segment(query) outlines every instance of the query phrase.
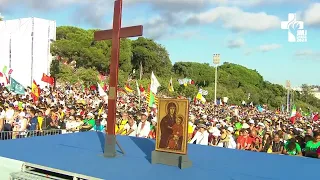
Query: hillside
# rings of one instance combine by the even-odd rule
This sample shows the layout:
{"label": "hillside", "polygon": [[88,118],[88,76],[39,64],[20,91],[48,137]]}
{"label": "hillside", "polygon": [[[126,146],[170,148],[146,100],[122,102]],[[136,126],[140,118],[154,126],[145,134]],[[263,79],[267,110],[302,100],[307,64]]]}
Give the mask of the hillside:
{"label": "hillside", "polygon": [[[143,71],[142,80],[138,80],[145,88],[150,82],[150,75],[152,71],[156,74],[161,84],[160,92],[172,96],[183,95],[187,97],[195,97],[199,87],[208,90],[207,100],[212,100],[214,97],[214,89],[215,69],[206,63],[186,62],[178,62],[172,65],[167,50],[162,45],[158,44],[152,40],[144,38],[139,38],[136,40],[123,39],[120,46],[119,83],[123,87],[129,76],[138,79],[140,74],[139,70],[141,64]],[[52,63],[51,74],[56,77],[59,81],[67,81],[73,83],[81,81],[87,85],[94,84],[98,81],[98,74],[102,72],[108,72],[110,61],[110,53],[111,41],[93,42],[93,34],[94,30],[86,30],[75,27],[63,26],[57,28],[57,41],[52,44],[52,54],[58,58]],[[229,102],[233,104],[240,104],[243,100],[248,101],[248,94],[250,94],[250,100],[255,104],[267,104],[271,107],[276,108],[286,104],[286,91],[283,86],[265,81],[261,75],[255,70],[249,69],[240,65],[229,63],[225,63],[219,67],[217,97],[229,97]],[[295,92],[294,97],[295,104],[303,109],[309,108],[319,111],[320,105],[320,101],[313,96],[306,90],[302,94]],[[183,86],[178,83],[178,79],[182,79],[187,78],[195,81],[194,85]],[[173,77],[175,92],[170,94],[167,89],[169,81]],[[76,64],[75,69],[71,68],[71,64]],[[135,88],[135,82],[130,85]],[[135,74],[132,73],[135,68]]]}

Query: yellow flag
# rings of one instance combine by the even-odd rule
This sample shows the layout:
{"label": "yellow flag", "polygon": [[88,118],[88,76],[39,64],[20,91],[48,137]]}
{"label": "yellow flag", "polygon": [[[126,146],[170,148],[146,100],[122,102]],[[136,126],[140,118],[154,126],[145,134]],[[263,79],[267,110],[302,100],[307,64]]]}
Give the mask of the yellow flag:
{"label": "yellow flag", "polygon": [[170,79],[168,88],[169,92],[174,92],[174,89],[172,81],[172,76],[171,79]]}

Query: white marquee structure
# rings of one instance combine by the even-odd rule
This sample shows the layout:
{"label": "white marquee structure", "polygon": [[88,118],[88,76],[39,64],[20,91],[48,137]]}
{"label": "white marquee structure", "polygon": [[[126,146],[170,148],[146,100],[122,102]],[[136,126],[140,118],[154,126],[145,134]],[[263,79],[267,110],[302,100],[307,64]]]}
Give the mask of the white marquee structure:
{"label": "white marquee structure", "polygon": [[13,70],[11,77],[26,87],[31,86],[33,79],[42,87],[48,84],[41,82],[42,74],[45,73],[49,75],[50,71],[50,64],[52,60],[52,57],[50,53],[50,45],[52,41],[55,41],[56,37],[56,22],[37,18],[22,18],[24,19],[9,20],[0,22],[0,72],[5,65]]}

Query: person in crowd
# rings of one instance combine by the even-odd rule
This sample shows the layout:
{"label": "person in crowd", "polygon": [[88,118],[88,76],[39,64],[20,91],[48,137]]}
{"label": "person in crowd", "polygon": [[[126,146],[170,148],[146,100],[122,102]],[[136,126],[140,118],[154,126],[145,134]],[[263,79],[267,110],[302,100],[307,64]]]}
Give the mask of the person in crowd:
{"label": "person in crowd", "polygon": [[258,152],[260,152],[262,150],[262,146],[261,139],[259,137],[255,137],[253,140],[252,144],[251,145],[251,151]]}
{"label": "person in crowd", "polygon": [[272,138],[270,132],[266,132],[268,133],[265,133],[262,139],[262,152],[272,152],[271,146],[272,144]]}
{"label": "person in crowd", "polygon": [[302,156],[302,153],[300,145],[298,144],[296,139],[295,138],[291,138],[284,146],[283,154],[284,154],[292,156]]}
{"label": "person in crowd", "polygon": [[199,124],[198,127],[198,129],[194,136],[189,143],[192,144],[195,142],[197,144],[204,145],[208,145],[209,139],[209,134],[206,128],[207,128],[206,125],[202,124]]}
{"label": "person in crowd", "polygon": [[74,116],[70,116],[66,123],[66,132],[72,133],[77,132],[79,131],[80,123],[76,121],[75,117]]}
{"label": "person in crowd", "polygon": [[142,112],[141,115],[141,120],[139,124],[138,123],[137,132],[137,137],[140,137],[147,138],[149,134],[150,130],[150,123],[148,120],[147,122],[148,114],[147,112]]}
{"label": "person in crowd", "polygon": [[284,146],[284,144],[282,140],[281,139],[279,134],[275,134],[273,139],[271,147],[272,149],[272,153],[275,154],[282,154]]}
{"label": "person in crowd", "polygon": [[[237,149],[242,150],[250,150],[251,148],[252,143],[253,139],[249,136],[249,130],[246,128],[247,129],[243,129],[241,133],[242,133],[242,135],[238,137],[237,142]],[[247,127],[249,126],[245,126]]]}
{"label": "person in crowd", "polygon": [[92,114],[91,112],[87,114],[87,118],[83,120],[82,125],[80,127],[80,131],[82,132],[91,130],[95,125],[95,122],[93,112]]}
{"label": "person in crowd", "polygon": [[128,117],[125,117],[128,119],[127,122],[121,130],[119,130],[117,134],[131,136],[135,137],[137,134],[137,125],[132,115],[128,115]]}
{"label": "person in crowd", "polygon": [[305,149],[305,155],[308,157],[316,158],[318,157],[317,150],[320,146],[320,134],[319,132],[315,132],[317,133],[314,133],[313,139],[308,141],[306,144]]}
{"label": "person in crowd", "polygon": [[28,130],[30,131],[29,134],[29,136],[35,136],[39,133],[37,132],[38,128],[38,116],[37,118],[35,109],[32,108],[31,107],[29,112],[30,114],[28,121],[29,126]]}
{"label": "person in crowd", "polygon": [[25,117],[25,112],[20,112],[17,120],[17,128],[18,134],[17,138],[21,138],[25,137],[27,132],[28,122],[26,118]]}
{"label": "person in crowd", "polygon": [[123,112],[122,115],[121,119],[118,121],[118,129],[116,133],[121,135],[125,135],[126,133],[125,129],[124,131],[124,127],[128,122],[128,114],[127,112]]}
{"label": "person in crowd", "polygon": [[156,130],[157,126],[157,119],[153,118],[151,121],[151,125],[150,130],[148,137],[148,138],[152,139],[156,139],[156,134],[157,128]]}

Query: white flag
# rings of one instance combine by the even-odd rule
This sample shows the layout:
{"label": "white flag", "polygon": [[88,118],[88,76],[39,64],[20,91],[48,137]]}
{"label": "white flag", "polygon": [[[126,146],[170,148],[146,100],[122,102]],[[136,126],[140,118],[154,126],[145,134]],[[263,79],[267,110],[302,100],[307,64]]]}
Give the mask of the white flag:
{"label": "white flag", "polygon": [[102,97],[107,95],[104,91],[100,84],[98,82],[98,91],[100,96]]}
{"label": "white flag", "polygon": [[228,97],[223,97],[223,102],[226,103],[228,102]]}
{"label": "white flag", "polygon": [[138,96],[142,95],[141,94],[138,82],[136,79],[136,85]]}
{"label": "white flag", "polygon": [[158,88],[159,87],[161,86],[159,82],[153,72],[152,71],[151,78],[151,83],[150,88],[151,92],[154,92],[152,93],[157,94]]}
{"label": "white flag", "polygon": [[108,101],[108,96],[101,86],[100,85],[98,82],[98,92],[101,97],[102,97],[105,102],[106,105]]}

